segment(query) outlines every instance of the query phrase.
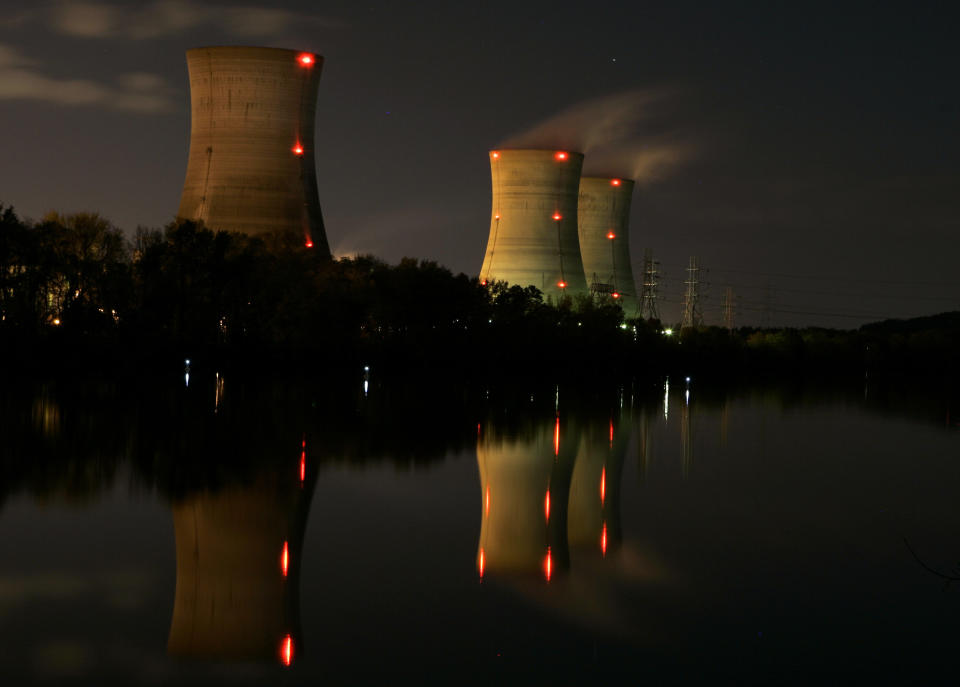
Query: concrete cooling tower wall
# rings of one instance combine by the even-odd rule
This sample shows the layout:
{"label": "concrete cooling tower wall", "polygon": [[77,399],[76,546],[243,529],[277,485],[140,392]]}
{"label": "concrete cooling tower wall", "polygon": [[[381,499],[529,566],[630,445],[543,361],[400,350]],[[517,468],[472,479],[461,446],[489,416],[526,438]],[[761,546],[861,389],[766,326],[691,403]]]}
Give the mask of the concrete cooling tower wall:
{"label": "concrete cooling tower wall", "polygon": [[486,252],[479,278],[486,282],[503,281],[522,286],[534,286],[553,299],[563,296],[588,293],[581,256],[577,224],[577,207],[583,154],[573,152],[546,150],[499,150],[490,152],[492,187],[492,206],[490,230]]}
{"label": "concrete cooling tower wall", "polygon": [[314,135],[316,100],[323,58],[311,53],[261,47],[205,47],[187,51],[191,98],[191,142],[186,176],[177,219],[202,221],[208,228],[249,234],[292,232],[302,236],[306,246],[329,253],[319,202],[314,159]]}
{"label": "concrete cooling tower wall", "polygon": [[588,286],[592,292],[602,297],[609,297],[619,301],[626,316],[633,316],[637,310],[637,293],[632,271],[629,243],[629,219],[634,180],[604,177],[584,177],[580,179],[578,214],[578,223],[581,254]]}

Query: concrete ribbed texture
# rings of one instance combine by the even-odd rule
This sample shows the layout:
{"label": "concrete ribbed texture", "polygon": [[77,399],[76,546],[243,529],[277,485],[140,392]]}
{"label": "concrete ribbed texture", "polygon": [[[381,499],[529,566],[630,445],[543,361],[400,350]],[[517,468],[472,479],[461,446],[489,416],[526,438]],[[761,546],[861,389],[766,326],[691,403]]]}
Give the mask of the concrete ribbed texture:
{"label": "concrete ribbed texture", "polygon": [[314,159],[314,133],[317,93],[323,59],[318,55],[288,50],[256,47],[205,47],[187,51],[191,96],[191,141],[186,177],[177,218],[203,221],[208,228],[250,234],[296,232],[312,249],[329,253],[319,202]]}
{"label": "concrete ribbed texture", "polygon": [[632,270],[629,243],[629,219],[634,182],[630,180],[605,177],[582,177],[580,183],[578,213],[579,240],[583,264],[588,284],[595,293],[605,294],[612,297],[615,292],[626,316],[634,316],[637,310],[637,293]]}
{"label": "concrete ribbed texture", "polygon": [[580,250],[577,223],[577,207],[583,155],[575,152],[548,150],[507,150],[490,151],[492,186],[492,204],[490,232],[480,278],[488,282],[501,281],[523,286],[533,285],[555,300],[561,296],[588,293]]}

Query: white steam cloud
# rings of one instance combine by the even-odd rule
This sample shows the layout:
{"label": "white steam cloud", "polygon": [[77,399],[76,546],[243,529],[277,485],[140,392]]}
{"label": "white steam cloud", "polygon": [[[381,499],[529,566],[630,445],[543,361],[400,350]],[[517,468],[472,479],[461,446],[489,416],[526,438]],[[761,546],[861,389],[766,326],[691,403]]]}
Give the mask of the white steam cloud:
{"label": "white steam cloud", "polygon": [[675,91],[641,90],[615,94],[575,104],[528,129],[501,142],[500,148],[541,148],[574,150],[585,154],[584,173],[632,178],[639,183],[648,183],[667,176],[679,166],[696,156],[698,147],[680,122],[677,104],[680,95]]}

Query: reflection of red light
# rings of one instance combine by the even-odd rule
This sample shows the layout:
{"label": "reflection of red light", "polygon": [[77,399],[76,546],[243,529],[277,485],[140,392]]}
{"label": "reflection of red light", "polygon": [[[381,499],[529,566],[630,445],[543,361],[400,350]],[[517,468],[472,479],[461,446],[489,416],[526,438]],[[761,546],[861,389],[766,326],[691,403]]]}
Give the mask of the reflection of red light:
{"label": "reflection of red light", "polygon": [[290,666],[293,660],[294,650],[292,636],[288,634],[282,639],[280,650],[280,659],[284,666]]}
{"label": "reflection of red light", "polygon": [[614,427],[612,419],[611,419],[609,423],[609,439],[611,443],[612,444],[614,437]]}
{"label": "reflection of red light", "polygon": [[568,157],[568,153],[566,152],[560,151],[555,153],[555,158],[559,161],[563,161],[567,159]]}
{"label": "reflection of red light", "polygon": [[562,289],[566,288],[567,285],[565,281],[561,281],[557,283],[558,287]]}
{"label": "reflection of red light", "polygon": [[304,150],[301,144],[297,143],[292,149],[293,153],[298,156],[302,156],[304,152]]}
{"label": "reflection of red light", "polygon": [[315,58],[312,54],[302,53],[298,58],[299,63],[304,66],[310,66],[315,63]]}
{"label": "reflection of red light", "polygon": [[621,180],[619,179],[612,179],[610,183],[611,183],[612,186],[620,186],[621,184]]}
{"label": "reflection of red light", "polygon": [[557,417],[555,423],[554,440],[554,444],[555,456],[559,455],[560,439],[560,424],[559,417]]}
{"label": "reflection of red light", "polygon": [[614,299],[618,299],[620,298],[620,294],[617,292],[613,292],[612,294],[612,298]]}
{"label": "reflection of red light", "polygon": [[304,450],[301,455],[300,463],[300,467],[299,474],[300,482],[305,482],[306,460],[306,456]]}
{"label": "reflection of red light", "polygon": [[600,486],[600,490],[601,504],[603,505],[605,498],[605,465],[602,470]]}
{"label": "reflection of red light", "polygon": [[558,212],[555,212],[552,216],[552,220],[558,221],[562,219],[562,215]]}
{"label": "reflection of red light", "polygon": [[601,538],[601,547],[602,553],[605,557],[605,555],[607,548],[607,532],[606,523],[604,522],[603,524]]}
{"label": "reflection of red light", "polygon": [[486,489],[485,496],[485,503],[484,507],[485,511],[485,516],[489,515],[490,503],[490,489],[488,484]]}
{"label": "reflection of red light", "polygon": [[497,159],[499,158],[500,154],[499,152],[495,151],[493,151],[491,155],[492,155],[492,158]]}
{"label": "reflection of red light", "polygon": [[546,581],[549,582],[552,576],[552,559],[551,550],[549,546],[547,548],[547,553],[544,562],[544,570]]}
{"label": "reflection of red light", "polygon": [[281,557],[281,568],[283,576],[286,577],[288,573],[289,565],[289,549],[288,542],[284,541]]}
{"label": "reflection of red light", "polygon": [[482,578],[484,574],[485,562],[485,557],[484,550],[485,549],[481,548],[479,553],[478,562],[478,570],[480,578]]}
{"label": "reflection of red light", "polygon": [[549,488],[546,493],[545,502],[545,518],[549,523],[550,513],[550,493]]}
{"label": "reflection of red light", "polygon": [[607,238],[612,240],[616,236],[614,232],[610,231],[607,235]]}

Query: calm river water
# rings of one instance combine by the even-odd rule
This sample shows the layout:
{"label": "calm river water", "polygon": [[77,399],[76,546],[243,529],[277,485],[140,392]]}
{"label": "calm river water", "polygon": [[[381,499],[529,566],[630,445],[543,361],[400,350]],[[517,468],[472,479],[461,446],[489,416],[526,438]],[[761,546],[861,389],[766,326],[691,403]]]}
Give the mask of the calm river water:
{"label": "calm river water", "polygon": [[0,404],[0,684],[328,684],[407,681],[578,684],[606,681],[655,684],[701,682],[764,683],[955,682],[960,631],[960,589],[924,567],[954,576],[960,560],[960,412],[943,394],[895,392],[884,388],[724,390],[675,377],[588,391],[545,385],[527,388],[467,386],[453,390],[444,378],[387,386],[361,376],[336,389],[305,380],[256,383],[196,370],[191,379],[110,382],[4,383]]}

